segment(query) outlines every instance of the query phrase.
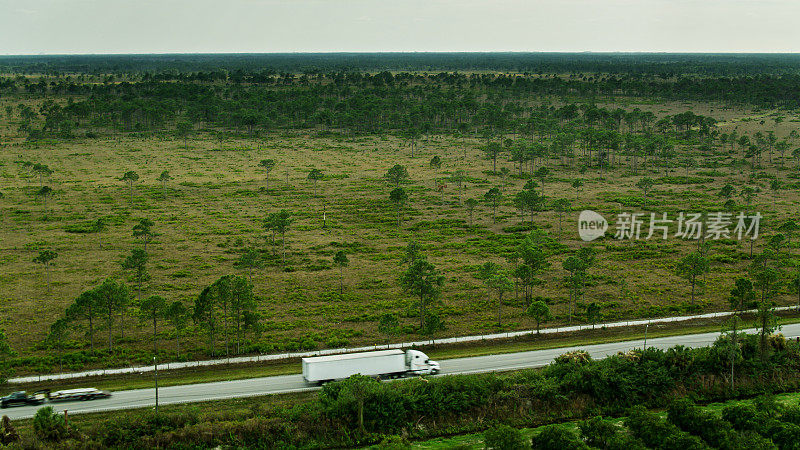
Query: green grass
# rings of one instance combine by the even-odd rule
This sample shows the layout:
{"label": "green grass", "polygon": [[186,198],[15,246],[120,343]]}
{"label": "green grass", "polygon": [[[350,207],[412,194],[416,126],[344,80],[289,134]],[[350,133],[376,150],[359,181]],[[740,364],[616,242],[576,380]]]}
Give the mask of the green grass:
{"label": "green grass", "polygon": [[[506,293],[505,322],[498,326],[483,282],[475,277],[476,268],[488,260],[514,270],[506,258],[526,235],[530,216],[522,227],[512,199],[525,183],[524,177],[509,176],[495,224],[490,207],[481,201],[475,210],[471,227],[463,199],[482,199],[486,190],[502,182],[481,150],[483,140],[475,137],[427,136],[419,140],[418,156],[410,158],[407,141],[391,136],[330,137],[289,130],[256,137],[241,135],[222,141],[201,131],[185,146],[183,141],[121,134],[99,129],[100,138],[28,142],[18,130],[18,122],[2,116],[0,129],[9,150],[0,155],[4,176],[0,236],[6,253],[0,282],[1,326],[20,357],[47,356],[52,352],[40,346],[50,327],[79,294],[108,277],[130,280],[118,262],[137,245],[130,228],[141,218],[152,219],[158,238],[148,246],[150,278],[142,295],[159,295],[191,305],[202,289],[223,275],[244,272],[233,264],[248,246],[260,250],[267,266],[252,273],[259,311],[272,328],[246,337],[249,354],[287,351],[307,336],[310,348],[323,349],[346,340],[348,347],[385,342],[376,319],[385,313],[397,314],[405,330],[390,338],[396,342],[418,339],[413,299],[398,286],[403,246],[415,239],[447,280],[442,291],[447,328],[439,337],[529,329],[531,322],[513,293]],[[730,166],[729,156],[712,152],[688,174],[690,182],[712,169],[720,174],[701,184],[685,184],[683,168],[664,178],[662,169],[652,166],[634,172],[623,157],[622,164],[602,173],[564,165],[559,158],[540,158],[536,165],[551,167],[552,176],[544,186],[549,199],[570,199],[573,211],[565,215],[563,231],[558,232],[559,216],[552,210],[536,212],[533,222],[547,233],[551,268],[543,273],[534,294],[550,298],[556,326],[565,324],[569,304],[562,263],[572,251],[584,245],[574,231],[574,220],[581,209],[595,209],[611,219],[623,203],[638,212],[643,194],[634,185],[640,176],[662,178],[648,201],[648,211],[676,211],[687,206],[717,207],[722,203],[716,194],[726,182],[738,186],[760,182],[747,179],[749,171]],[[680,313],[688,300],[689,284],[674,273],[676,260],[697,247],[683,240],[620,242],[607,238],[594,243],[599,252],[585,300],[602,304],[604,321]],[[746,243],[712,245],[712,270],[697,297],[704,311],[724,310],[733,279],[745,272],[750,262]],[[136,364],[150,355],[150,328],[137,321],[135,307],[127,312],[122,357],[93,362],[79,369]],[[769,223],[781,223],[800,203],[797,188],[787,187],[776,193],[764,187],[751,207],[769,214]],[[401,228],[395,225],[395,207],[387,200],[391,187],[382,178],[394,163],[407,166],[411,179],[404,186],[410,195]],[[283,207],[293,212],[296,220],[287,234],[287,269],[280,264],[280,235],[274,248],[261,223],[264,216]],[[21,167],[20,160],[45,163],[55,172],[44,181],[59,194],[45,205],[31,196],[40,180]],[[189,359],[209,358],[202,330],[191,324],[181,345]],[[459,203],[459,189],[450,182],[442,197],[434,188],[434,178],[465,169],[467,178]],[[51,270],[53,284],[48,292],[42,268],[31,260],[45,248],[59,253]],[[346,249],[351,264],[344,270],[344,297],[329,295],[338,291],[339,273],[329,259],[340,249]],[[87,349],[86,323],[75,322],[66,346],[71,351]],[[724,112],[719,132],[731,131],[734,123],[753,112],[734,108]],[[787,178],[797,170],[777,158],[762,170]],[[315,196],[306,177],[311,166],[325,171]],[[262,157],[278,160],[266,190],[265,173],[257,165]],[[118,178],[127,170],[136,170],[140,177],[131,192]],[[686,111],[684,104],[661,102],[658,116]],[[38,107],[41,99],[6,97],[0,100],[0,107],[22,102]],[[680,143],[675,149],[678,158],[698,156],[694,145]],[[160,323],[159,340],[166,343],[174,336],[170,325]],[[174,177],[164,192],[156,177],[165,169]],[[45,372],[51,365],[22,367],[16,375]],[[105,231],[93,233],[90,225],[98,218],[108,218]],[[438,155],[444,164],[438,173],[426,163]],[[496,168],[517,169],[504,153]],[[786,291],[777,299],[780,304],[795,303],[795,296]],[[586,183],[578,196],[570,182],[578,177]],[[96,339],[103,340],[107,331],[100,317]],[[788,131],[784,123],[775,134],[781,139]],[[710,106],[697,104],[699,113]],[[797,255],[797,245],[787,250]]]}

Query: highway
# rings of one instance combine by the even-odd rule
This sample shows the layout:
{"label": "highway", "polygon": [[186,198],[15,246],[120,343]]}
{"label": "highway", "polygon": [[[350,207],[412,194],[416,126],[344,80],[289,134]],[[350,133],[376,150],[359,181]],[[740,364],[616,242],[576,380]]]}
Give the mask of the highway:
{"label": "highway", "polygon": [[[314,390],[319,388],[307,385],[299,374],[238,380],[164,387],[159,389],[159,405],[207,401]],[[593,358],[597,359],[644,346],[643,339],[621,342],[482,356],[441,360],[442,375],[506,371],[544,366],[563,353],[580,349],[588,351]],[[51,404],[56,411],[68,410],[72,414],[135,408],[151,407],[155,406],[155,390],[150,389],[115,391],[111,398],[81,402],[68,402]],[[719,332],[707,333],[649,339],[646,346],[664,349],[678,345],[690,347],[708,346],[719,336]],[[12,419],[31,418],[40,406],[26,406],[5,409],[1,412]],[[782,326],[781,332],[788,338],[800,337],[800,323]]]}

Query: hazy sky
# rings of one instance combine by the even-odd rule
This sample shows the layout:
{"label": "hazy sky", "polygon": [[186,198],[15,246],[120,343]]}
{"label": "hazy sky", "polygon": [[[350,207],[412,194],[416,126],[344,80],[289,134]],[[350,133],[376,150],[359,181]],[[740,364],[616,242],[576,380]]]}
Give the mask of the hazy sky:
{"label": "hazy sky", "polygon": [[800,52],[800,0],[302,0],[0,0],[0,54],[235,52],[516,51],[636,51],[659,52]]}

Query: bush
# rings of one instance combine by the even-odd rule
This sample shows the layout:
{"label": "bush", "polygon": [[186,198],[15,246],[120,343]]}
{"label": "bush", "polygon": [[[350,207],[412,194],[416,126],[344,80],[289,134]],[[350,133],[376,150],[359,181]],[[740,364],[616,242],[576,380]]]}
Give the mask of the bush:
{"label": "bush", "polygon": [[711,446],[716,447],[722,447],[724,443],[735,440],[733,427],[726,421],[712,414],[701,411],[699,408],[686,399],[679,399],[671,404],[668,411],[668,420],[683,430],[700,437]]}
{"label": "bush", "polygon": [[764,420],[753,405],[739,405],[733,405],[725,407],[722,412],[722,418],[733,426],[734,429],[742,431],[758,431],[763,429],[764,425]]}
{"label": "bush", "polygon": [[781,449],[796,449],[800,448],[800,426],[790,423],[783,423],[776,420],[770,420],[765,435],[770,437],[773,442]]}
{"label": "bush", "polygon": [[646,447],[640,442],[621,432],[620,427],[609,421],[597,416],[580,423],[579,427],[587,445],[593,448],[597,448],[605,450],[644,450]]}
{"label": "bush", "polygon": [[640,439],[646,446],[660,448],[667,438],[680,432],[676,426],[663,420],[657,415],[640,406],[631,409],[628,416],[625,420],[625,425],[630,429],[634,436]]}
{"label": "bush", "polygon": [[530,448],[530,441],[525,437],[521,431],[506,425],[499,425],[488,429],[484,433],[484,441],[486,449],[501,450],[518,450]]}
{"label": "bush", "polygon": [[659,448],[665,450],[706,450],[712,448],[707,445],[698,437],[685,433],[675,433],[664,439]]}
{"label": "bush", "polygon": [[378,450],[403,450],[410,449],[411,447],[410,443],[405,439],[399,436],[390,436],[383,439],[377,447]]}
{"label": "bush", "polygon": [[536,434],[532,437],[532,448],[539,450],[552,450],[575,449],[587,449],[586,444],[582,441],[572,432],[561,425],[549,425],[544,427]]}
{"label": "bush", "polygon": [[33,419],[33,426],[35,434],[41,439],[54,442],[59,441],[67,437],[69,433],[64,417],[54,411],[52,407],[48,406],[39,409],[36,413]]}

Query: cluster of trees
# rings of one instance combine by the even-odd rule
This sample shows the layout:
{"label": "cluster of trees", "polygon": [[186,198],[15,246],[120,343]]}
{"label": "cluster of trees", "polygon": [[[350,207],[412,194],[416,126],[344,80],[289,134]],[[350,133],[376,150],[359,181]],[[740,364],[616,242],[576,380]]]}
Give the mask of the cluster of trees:
{"label": "cluster of trees", "polygon": [[[325,72],[303,75],[243,70],[185,74],[152,74],[118,83],[88,83],[71,85],[62,78],[56,84],[22,78],[3,78],[0,88],[13,96],[23,91],[34,93],[68,92],[79,95],[62,104],[48,99],[35,109],[25,104],[5,109],[9,118],[18,118],[21,131],[63,136],[65,130],[115,127],[121,130],[172,130],[185,142],[196,127],[237,129],[251,133],[279,128],[323,128],[375,133],[391,132],[409,141],[413,157],[419,140],[424,133],[470,134],[486,140],[481,148],[492,163],[491,175],[503,178],[480,197],[463,201],[472,225],[474,209],[484,201],[497,222],[497,209],[512,203],[520,212],[522,222],[551,207],[561,217],[572,208],[568,199],[546,197],[545,184],[553,180],[552,161],[560,161],[565,167],[606,169],[627,163],[633,171],[663,166],[665,175],[680,165],[688,169],[697,163],[690,157],[682,157],[678,150],[696,150],[703,158],[712,156],[717,144],[750,160],[754,171],[774,151],[783,155],[798,138],[797,132],[780,141],[772,132],[743,135],[717,132],[714,119],[690,112],[661,117],[639,109],[605,108],[595,105],[596,95],[640,95],[670,97],[672,87],[680,85],[693,95],[755,101],[741,90],[742,79],[647,79],[640,77],[554,77],[491,75]],[[540,248],[518,249],[508,270],[492,262],[481,268],[481,278],[497,299],[498,325],[502,325],[502,307],[512,289],[523,291],[524,310],[540,324],[551,317],[546,300],[532,295],[542,270],[549,265]],[[419,300],[420,331],[441,330],[439,274],[432,264],[423,259],[411,261],[400,283]],[[222,284],[212,289],[195,308],[193,317],[209,332],[211,345],[223,327],[228,352],[228,319],[235,328],[237,349],[247,307],[236,318],[228,309],[230,302],[220,291]],[[569,321],[583,298],[595,256],[590,250],[582,250],[564,260],[565,283],[569,291]],[[143,304],[142,287],[147,280],[147,245],[153,236],[150,224],[143,222],[133,229],[143,248],[133,250],[123,263],[137,286],[136,305]],[[752,277],[769,304],[786,277],[769,271],[781,264],[782,243],[774,241],[774,251],[754,264]],[[692,285],[691,302],[710,267],[706,246],[682,259],[675,270]],[[398,227],[410,197],[403,185],[408,181],[408,170],[400,164],[387,170],[386,179],[393,186],[388,197],[395,206]],[[290,211],[282,210],[266,217],[263,228],[282,239],[282,264],[287,266],[286,234],[294,220]],[[53,173],[46,165],[27,162],[22,165],[40,180],[40,196],[45,201],[54,192],[42,181]],[[237,263],[251,272],[262,265],[261,251],[247,248]],[[793,83],[791,76],[767,78],[762,92],[751,95],[765,99],[774,83]],[[520,192],[506,193],[506,179],[509,175],[528,179]],[[44,266],[49,288],[49,269],[57,253],[45,250],[34,260]],[[636,185],[644,193],[644,207],[657,181],[643,176]],[[435,180],[444,198],[444,179],[438,180],[443,161],[437,154],[428,162],[437,175]],[[119,179],[127,184],[132,202],[139,175],[129,170]],[[266,190],[277,161],[265,158],[257,165],[265,174]],[[456,169],[447,180],[457,184],[459,205],[466,172]],[[578,97],[579,102],[565,101],[555,105],[539,101],[543,95]],[[314,167],[307,175],[316,196],[319,183],[326,175]],[[334,265],[340,269],[340,291],[344,290],[345,253],[334,258]],[[727,199],[725,208],[733,210],[734,187],[728,186],[719,194]],[[739,195],[749,205],[757,190],[745,185]],[[518,176],[497,164],[504,156],[518,168]],[[599,316],[599,304],[584,305],[587,319]],[[165,189],[172,178],[166,170],[158,179]],[[572,183],[578,197],[585,181],[575,178]],[[782,184],[776,179],[771,188],[777,192]],[[793,101],[790,94],[773,101]],[[150,305],[151,317],[161,308]],[[521,246],[536,247],[539,243],[526,243]],[[221,317],[222,326],[210,316]]]}
{"label": "cluster of trees", "polygon": [[[150,279],[147,268],[149,260],[147,245],[157,235],[153,229],[153,222],[148,219],[141,219],[133,228],[132,235],[141,242],[143,248],[134,248],[120,263],[122,269],[129,272],[136,288],[136,295],[132,294],[131,290],[125,282],[112,278],[107,279],[99,285],[78,295],[66,309],[63,316],[51,325],[46,343],[58,350],[62,350],[71,328],[79,326],[84,327],[90,350],[95,351],[95,337],[98,326],[104,322],[107,334],[109,352],[113,351],[115,326],[118,326],[120,341],[125,340],[125,316],[132,311],[144,324],[153,323],[153,351],[158,352],[157,338],[159,320],[167,320],[173,327],[176,340],[177,352],[180,353],[180,334],[186,328],[189,317],[187,307],[180,300],[169,303],[161,296],[154,295],[144,298],[142,294],[145,283]],[[41,252],[36,262],[55,259],[55,252],[47,250]]]}
{"label": "cluster of trees", "polygon": [[[604,74],[616,75],[626,79],[648,79],[652,77],[663,80],[669,80],[681,75],[694,75],[727,77],[796,74],[800,71],[800,60],[793,54],[759,54],[745,55],[699,54],[519,53],[355,53],[217,54],[151,55],[74,55],[0,56],[0,67],[3,73],[52,75],[54,80],[87,79],[110,82],[136,78],[176,81],[218,82],[228,80],[238,83],[264,83],[298,76],[333,73],[356,78],[390,78],[392,72],[409,69],[413,73],[442,71],[445,76],[458,75],[452,71],[481,72],[510,72],[528,74],[571,74],[572,78],[591,79],[602,78]],[[25,79],[20,75],[10,80],[23,84]],[[45,89],[57,83],[45,83]]]}
{"label": "cluster of trees", "polygon": [[[648,111],[598,108],[594,104],[598,96],[631,96],[681,98],[683,91],[702,99],[719,99],[744,102],[797,102],[782,90],[780,97],[766,94],[763,84],[760,91],[743,93],[753,88],[750,82],[737,79],[727,81],[737,84],[735,89],[718,81],[719,86],[709,90],[708,79],[651,82],[629,79],[582,80],[531,76],[391,73],[378,74],[340,73],[319,74],[312,77],[283,74],[268,77],[269,83],[240,83],[235,78],[221,84],[187,80],[179,82],[149,80],[108,84],[86,83],[69,88],[70,93],[80,93],[64,104],[46,98],[37,110],[23,104],[7,110],[7,115],[17,114],[20,131],[35,139],[46,136],[70,137],[79,129],[93,136],[100,130],[145,131],[174,130],[184,141],[196,127],[235,130],[248,133],[269,131],[277,128],[336,129],[362,133],[390,132],[409,138],[413,153],[417,139],[424,133],[514,134],[552,131],[563,125],[575,131],[582,124],[599,131],[586,136],[568,132],[553,140],[552,147],[565,148],[577,138],[597,144],[599,162],[610,155],[625,137],[618,134],[623,131],[674,130],[690,133],[708,134],[715,123],[713,119],[688,112],[657,120],[654,114]],[[578,96],[581,104],[571,103],[559,108],[550,106],[530,107],[531,100],[548,96]],[[31,85],[30,81],[5,79],[2,90],[12,97]],[[44,83],[45,93],[50,94],[50,85]],[[680,82],[686,91],[674,89]],[[753,100],[765,96],[770,99]]]}

